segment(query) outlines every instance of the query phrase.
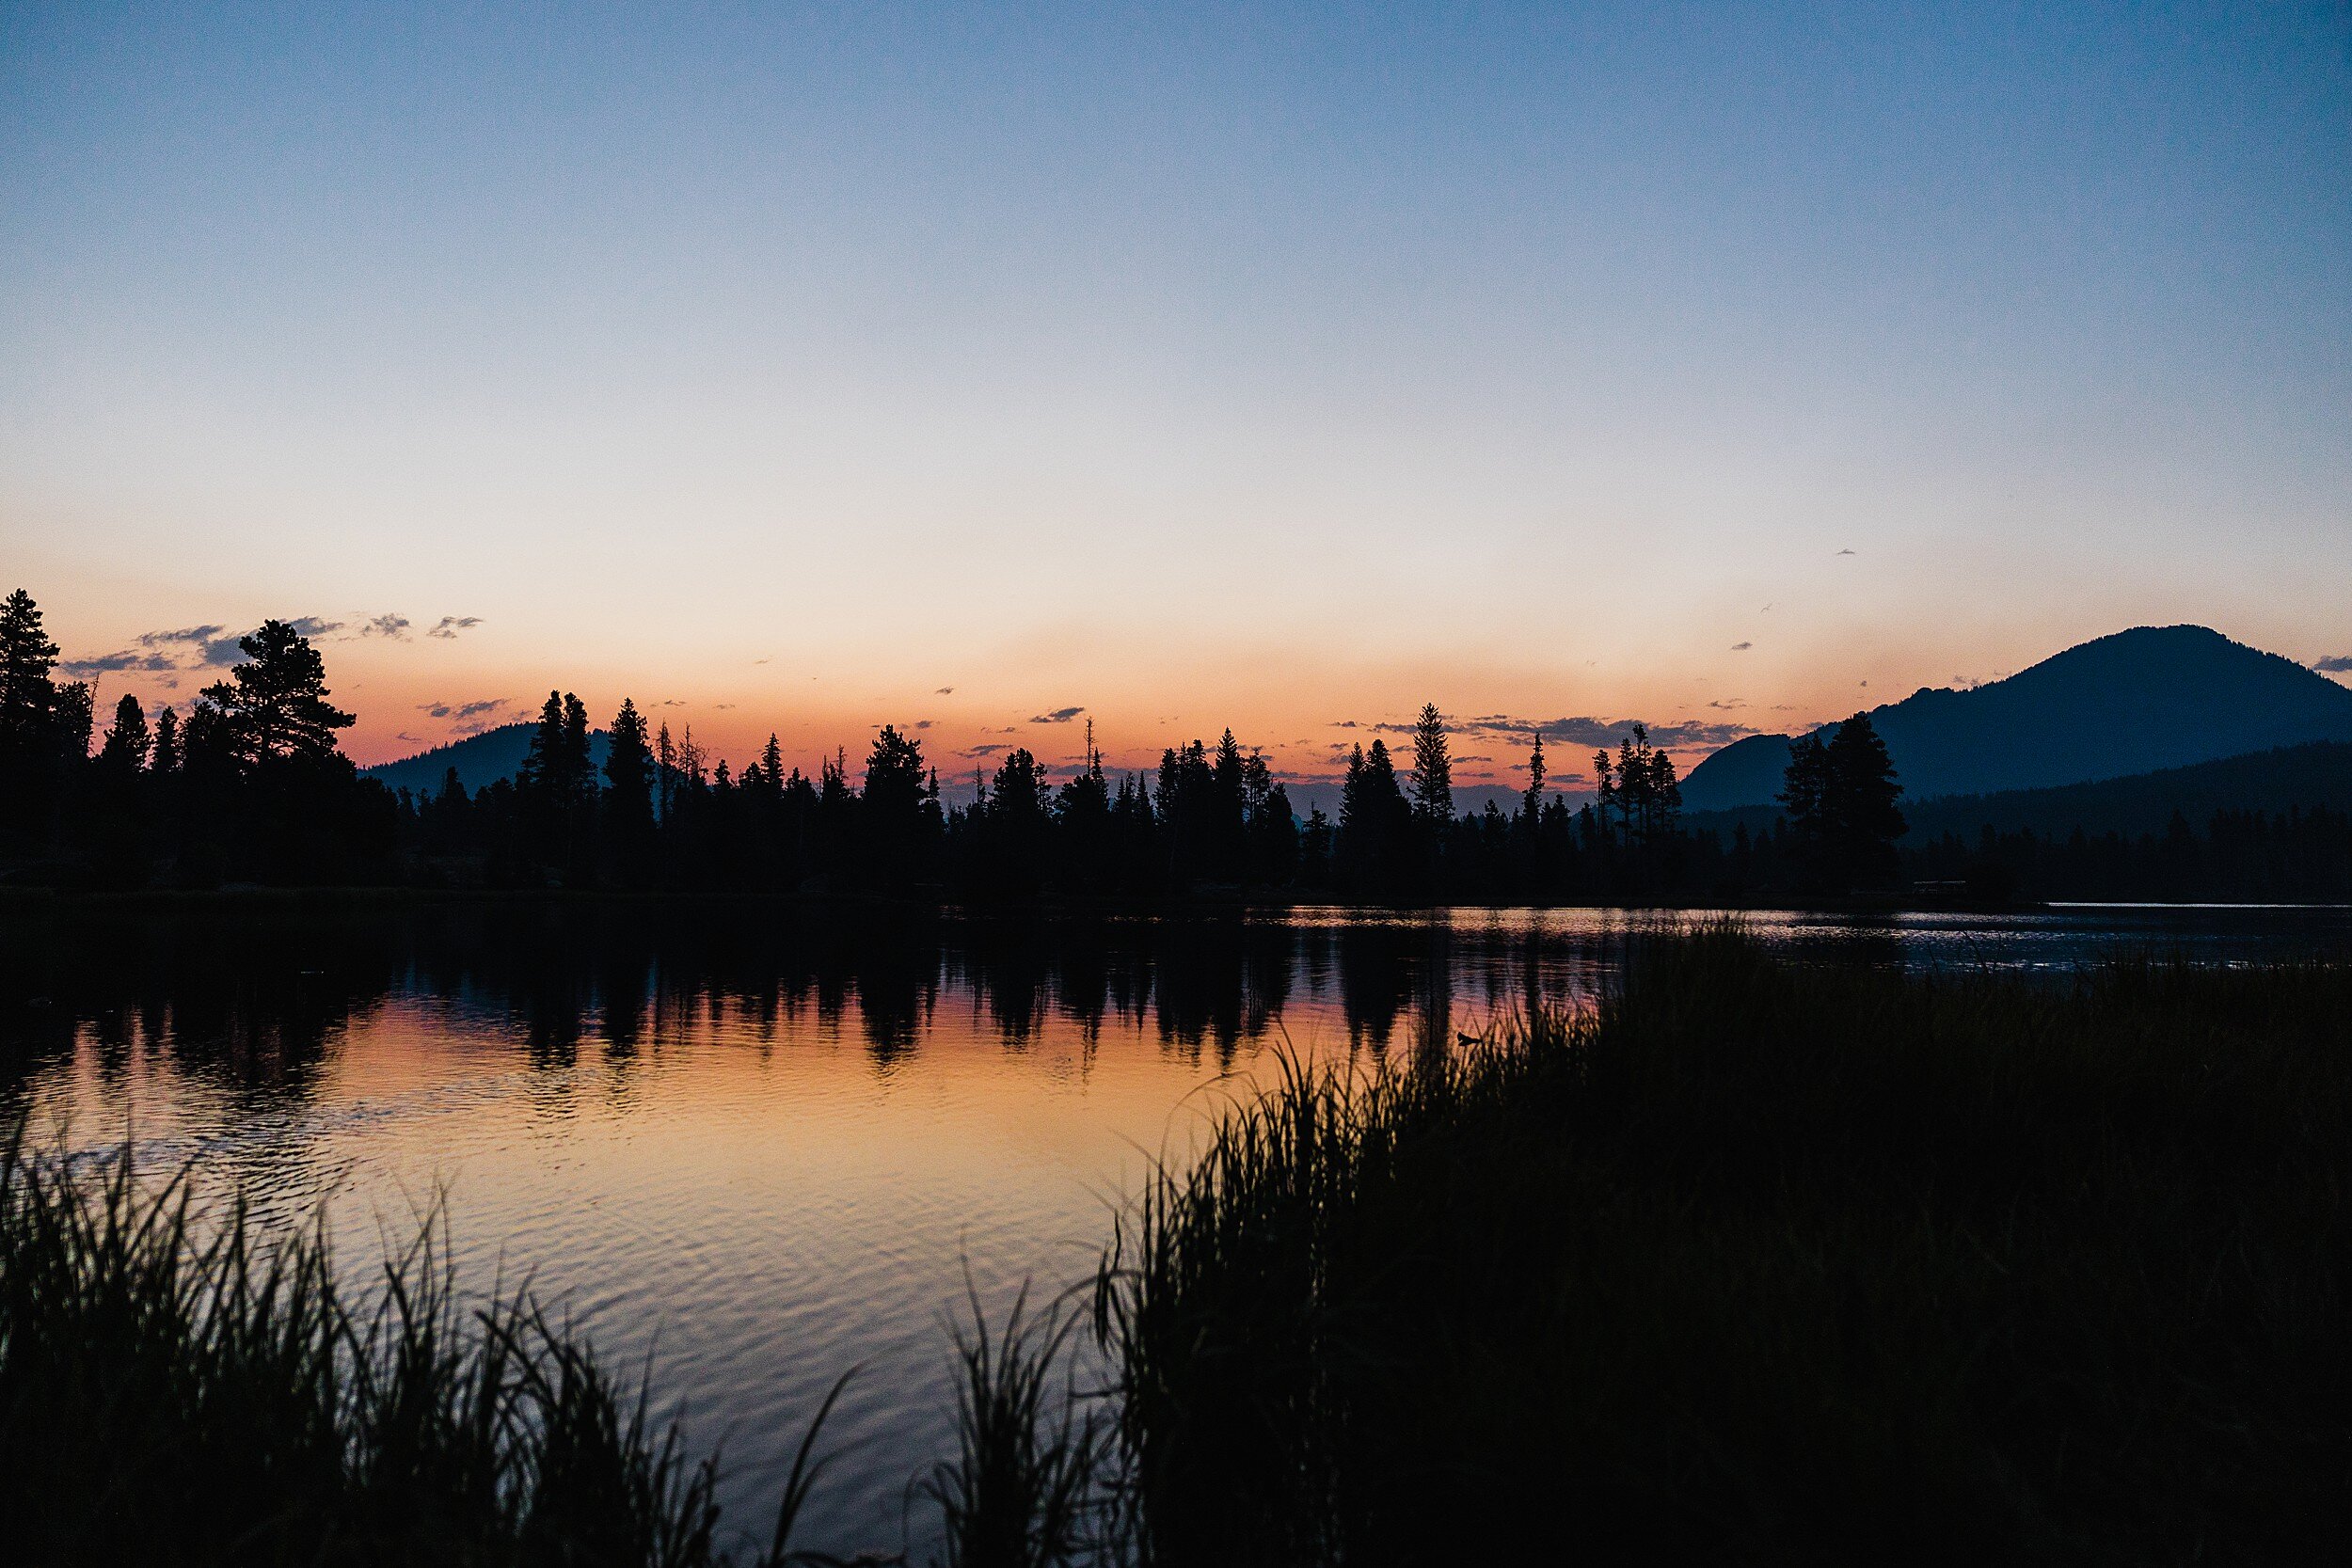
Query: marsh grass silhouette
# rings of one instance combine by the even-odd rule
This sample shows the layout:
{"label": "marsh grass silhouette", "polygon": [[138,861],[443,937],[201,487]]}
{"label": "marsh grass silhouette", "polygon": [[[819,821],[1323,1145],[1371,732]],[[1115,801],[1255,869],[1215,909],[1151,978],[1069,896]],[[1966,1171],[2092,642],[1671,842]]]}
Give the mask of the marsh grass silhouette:
{"label": "marsh grass silhouette", "polygon": [[[126,1151],[108,1170],[55,1162],[28,1148],[21,1122],[0,1142],[0,1513],[11,1562],[649,1564],[676,1568],[717,1562],[716,1460],[689,1461],[681,1428],[652,1418],[644,1384],[628,1385],[523,1290],[469,1307],[460,1297],[437,1225],[429,1221],[411,1248],[388,1258],[380,1289],[368,1300],[337,1284],[324,1231],[267,1232],[240,1204],[205,1213],[185,1173],[137,1173]],[[796,1561],[789,1538],[808,1488],[811,1442],[834,1401],[818,1411],[786,1489],[765,1565]]]}
{"label": "marsh grass silhouette", "polygon": [[[1580,1011],[1541,1006],[1453,1051],[1436,1036],[1358,1069],[1299,1067],[1224,1116],[1196,1157],[1165,1168],[1120,1216],[1083,1321],[1111,1375],[1103,1399],[1070,1375],[1075,1319],[1027,1306],[958,1336],[959,1443],[909,1493],[938,1513],[949,1563],[1375,1563],[1599,1555],[2091,1560],[2305,1560],[2329,1549],[2351,1448],[2352,965],[2307,960],[2224,970],[2137,957],[2043,980],[1986,972],[1929,975],[1773,958],[1731,927],[1629,940],[1616,989]],[[18,1132],[0,1151],[0,1504],[13,1560],[618,1562],[720,1561],[713,1466],[525,1293],[464,1307],[432,1229],[366,1300],[338,1287],[318,1232],[265,1233],[236,1209],[199,1211],[185,1180],[37,1158]],[[824,1561],[791,1540],[818,1470],[812,1425],[785,1491],[765,1561]]]}
{"label": "marsh grass silhouette", "polygon": [[1146,1560],[1174,1563],[1362,1563],[1721,1556],[1764,1561],[1894,1555],[1915,1560],[2308,1560],[2330,1549],[2352,1452],[2352,1359],[2344,1332],[2352,1271],[2352,967],[2306,964],[2230,972],[2133,959],[2048,985],[1983,974],[1932,978],[1772,960],[1734,929],[1634,942],[1620,989],[1589,1014],[1534,1013],[1454,1053],[1422,1053],[1367,1072],[1297,1069],[1226,1119],[1195,1163],[1163,1172],[1122,1220],[1097,1283],[1096,1331],[1116,1369],[1130,1514]]}

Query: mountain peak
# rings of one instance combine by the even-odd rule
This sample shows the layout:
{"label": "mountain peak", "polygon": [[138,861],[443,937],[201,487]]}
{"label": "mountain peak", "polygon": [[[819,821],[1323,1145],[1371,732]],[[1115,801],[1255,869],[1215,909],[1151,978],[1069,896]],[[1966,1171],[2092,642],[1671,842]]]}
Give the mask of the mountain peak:
{"label": "mountain peak", "polygon": [[[2134,626],[2072,646],[2010,677],[1972,689],[1923,688],[1901,702],[1869,710],[1912,798],[2038,788],[2119,777],[2320,740],[2352,740],[2352,691],[2301,665],[2197,625]],[[1685,803],[1695,811],[1770,803],[1786,767],[1788,736],[1747,736],[1702,761],[1684,784]]]}

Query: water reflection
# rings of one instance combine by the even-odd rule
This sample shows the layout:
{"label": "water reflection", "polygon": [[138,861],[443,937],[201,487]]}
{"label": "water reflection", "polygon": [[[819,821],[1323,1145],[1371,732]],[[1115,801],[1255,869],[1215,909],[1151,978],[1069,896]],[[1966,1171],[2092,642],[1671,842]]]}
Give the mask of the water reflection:
{"label": "water reflection", "polygon": [[[0,936],[0,1096],[94,1152],[133,1132],[155,1159],[185,1160],[291,1224],[326,1203],[355,1275],[373,1269],[367,1242],[445,1192],[460,1265],[476,1281],[528,1275],[620,1358],[656,1351],[660,1396],[684,1403],[697,1436],[726,1439],[732,1503],[749,1522],[769,1507],[800,1420],[845,1365],[872,1368],[842,1408],[837,1434],[854,1448],[814,1523],[828,1544],[896,1547],[905,1479],[946,1442],[946,1370],[937,1316],[961,1297],[965,1259],[987,1297],[1083,1273],[1148,1153],[1182,1153],[1232,1075],[1261,1072],[1273,1050],[1367,1059],[1450,1040],[1497,1016],[1588,994],[1645,917],[1604,911],[1300,912],[1289,918],[1066,921],[793,913],[757,908],[484,903],[374,909],[276,903],[14,922]],[[1765,940],[1836,961],[2062,968],[2117,942],[2230,958],[2346,942],[2345,913],[2099,912],[1992,918],[1754,916]]]}

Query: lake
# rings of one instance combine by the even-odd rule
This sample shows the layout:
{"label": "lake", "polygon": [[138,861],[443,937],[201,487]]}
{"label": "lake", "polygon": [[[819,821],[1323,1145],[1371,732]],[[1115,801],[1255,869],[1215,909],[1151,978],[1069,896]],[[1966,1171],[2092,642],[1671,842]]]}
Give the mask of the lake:
{"label": "lake", "polygon": [[[145,1162],[191,1164],[210,1192],[237,1187],[274,1223],[328,1217],[344,1274],[361,1280],[442,1203],[461,1275],[473,1288],[528,1280],[615,1361],[650,1362],[657,1403],[683,1410],[695,1446],[723,1445],[730,1525],[763,1536],[793,1443],[834,1377],[863,1365],[827,1435],[844,1456],[818,1496],[803,1545],[897,1549],[910,1478],[951,1447],[948,1323],[970,1283],[993,1312],[1026,1280],[1046,1294],[1091,1273],[1117,1205],[1156,1158],[1181,1159],[1216,1108],[1289,1053],[1362,1062],[1477,1031],[1509,1012],[1590,997],[1628,936],[1664,917],[1597,910],[1382,911],[1315,909],[1259,916],[1147,919],[882,917],[759,907],[469,902],[370,908],[265,899],[13,920],[0,964],[0,1091],[72,1151],[97,1159],[131,1139]],[[1822,961],[2062,972],[2118,946],[2182,953],[2211,963],[2352,947],[2352,910],[2076,908],[2017,915],[1745,916],[1764,941]]]}

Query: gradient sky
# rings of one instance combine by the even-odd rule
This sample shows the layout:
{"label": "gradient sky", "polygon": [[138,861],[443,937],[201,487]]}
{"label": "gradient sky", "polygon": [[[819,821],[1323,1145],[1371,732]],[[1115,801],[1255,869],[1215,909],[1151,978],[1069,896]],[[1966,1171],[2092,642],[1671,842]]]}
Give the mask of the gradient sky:
{"label": "gradient sky", "polygon": [[[2352,14],[2321,8],[1190,7],[107,8],[6,4],[0,21],[0,587],[27,586],[102,695],[190,696],[209,647],[266,615],[314,617],[363,760],[405,753],[573,687],[603,716],[625,693],[739,759],[772,728],[800,760],[914,722],[949,775],[1005,744],[1072,756],[1086,714],[1120,760],[1230,723],[1296,774],[1427,699],[1466,718],[1650,720],[1692,756],[1742,725],[1779,730],[1960,678],[1989,678],[2122,626],[2193,620],[2307,662],[2352,653]],[[1456,748],[1508,776],[1519,746],[1494,724]]]}

